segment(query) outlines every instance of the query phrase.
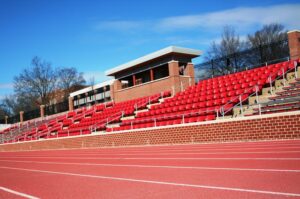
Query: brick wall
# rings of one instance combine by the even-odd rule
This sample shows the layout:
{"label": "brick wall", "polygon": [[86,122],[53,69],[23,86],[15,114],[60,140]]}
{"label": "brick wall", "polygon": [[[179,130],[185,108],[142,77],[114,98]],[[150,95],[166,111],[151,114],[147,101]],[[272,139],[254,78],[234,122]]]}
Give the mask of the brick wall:
{"label": "brick wall", "polygon": [[295,59],[299,59],[300,57],[300,32],[299,30],[295,30],[293,31],[289,31],[288,34],[288,38],[290,54],[290,59],[295,60]]}
{"label": "brick wall", "polygon": [[162,127],[149,130],[136,130],[124,132],[103,134],[69,138],[63,138],[40,141],[34,141],[12,144],[0,145],[0,151],[38,150],[45,149],[59,149],[78,148],[101,147],[131,146],[142,145],[174,144],[195,143],[220,142],[245,141],[265,140],[286,139],[300,139],[300,111],[295,112],[285,113],[273,115],[266,115],[261,117],[257,116],[252,116],[247,118],[237,119],[232,119],[213,121],[195,124],[185,124],[180,126]]}
{"label": "brick wall", "polygon": [[180,91],[180,81],[182,81],[184,86],[183,87],[184,89],[188,87],[189,85],[189,77],[185,76],[181,76],[177,75],[178,76],[171,76],[149,82],[131,87],[123,89],[118,90],[114,90],[113,93],[114,101],[117,102],[125,101],[151,95],[157,94],[164,91],[172,91],[172,87],[173,85],[177,85],[175,89],[176,93]]}

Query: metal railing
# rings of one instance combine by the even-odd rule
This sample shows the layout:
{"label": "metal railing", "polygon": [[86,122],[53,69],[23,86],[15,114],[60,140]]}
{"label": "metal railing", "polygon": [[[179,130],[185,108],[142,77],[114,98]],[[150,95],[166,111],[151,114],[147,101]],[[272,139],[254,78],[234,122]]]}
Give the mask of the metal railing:
{"label": "metal railing", "polygon": [[[229,110],[226,112],[222,111],[222,107],[220,108],[220,112],[224,119],[225,114],[230,111],[238,107],[236,106],[240,106],[241,115],[244,116],[243,112],[243,108],[242,103],[245,101],[249,100],[249,98],[255,95],[256,95],[256,100],[257,104],[259,104],[258,91],[258,85],[253,86],[255,87],[250,88],[251,91],[251,89],[254,90],[255,88],[255,92],[254,92],[247,97],[246,99],[242,99],[242,95],[246,94],[246,92],[236,97],[235,99],[239,98],[240,102],[234,106]],[[270,86],[270,91],[273,96],[273,87],[272,85],[278,80],[282,79],[283,81],[283,86],[287,85],[286,84],[286,80],[285,77],[287,73],[294,71],[295,73],[295,78],[297,78],[297,65],[294,65],[294,68],[289,69],[286,71],[285,72],[283,67],[281,68],[282,72],[282,74],[278,75],[273,81],[271,75],[268,78],[268,79]],[[247,90],[248,92],[249,90],[249,89]],[[228,102],[229,103],[232,101]]]}
{"label": "metal railing", "polygon": [[[218,113],[218,109],[214,109],[212,110],[194,111],[190,113],[179,114],[173,113],[169,113],[169,115],[166,115],[157,117],[153,117],[142,119],[137,119],[130,121],[130,125],[132,130],[135,124],[143,124],[152,122],[154,123],[154,127],[155,127],[159,126],[157,124],[158,122],[170,119],[180,119],[181,121],[181,123],[179,124],[189,123],[185,120],[190,117],[201,116],[205,116],[209,115],[206,113],[209,113],[215,115],[217,119],[219,117]],[[125,125],[122,126],[128,126],[125,121]],[[113,130],[115,128],[111,128],[113,132]],[[117,128],[119,128],[118,126]]]}
{"label": "metal railing", "polygon": [[[276,63],[284,61],[289,59],[289,53],[288,40],[284,38],[284,40],[263,45],[254,48],[250,48],[240,52],[235,53],[222,57],[216,58],[200,64],[195,64],[195,69],[196,79],[200,80],[232,73],[254,68],[259,67],[262,65]],[[206,72],[202,72],[201,76],[201,70]]]}

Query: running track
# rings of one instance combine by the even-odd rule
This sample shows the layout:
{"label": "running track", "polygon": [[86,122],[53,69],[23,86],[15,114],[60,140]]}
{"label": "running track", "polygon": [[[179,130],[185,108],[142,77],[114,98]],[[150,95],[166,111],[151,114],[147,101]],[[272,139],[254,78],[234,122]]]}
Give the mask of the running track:
{"label": "running track", "polygon": [[206,199],[215,198],[300,198],[300,139],[291,141],[278,141],[218,144],[203,144],[168,146],[155,146],[97,149],[87,149],[47,151],[17,152],[0,152],[0,198],[8,199],[13,198],[60,198],[64,199],[73,198],[131,198],[202,198]]}

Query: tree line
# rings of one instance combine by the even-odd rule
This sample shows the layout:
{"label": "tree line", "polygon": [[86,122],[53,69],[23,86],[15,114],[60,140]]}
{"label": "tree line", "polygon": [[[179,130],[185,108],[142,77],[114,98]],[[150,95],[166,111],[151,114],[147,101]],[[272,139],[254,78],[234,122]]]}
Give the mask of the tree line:
{"label": "tree line", "polygon": [[288,55],[288,42],[279,42],[287,40],[287,31],[283,25],[277,23],[273,23],[262,26],[263,27],[252,34],[249,34],[245,37],[241,38],[234,28],[230,26],[225,26],[221,35],[221,39],[219,42],[213,41],[210,45],[204,57],[205,62],[209,65],[213,65],[213,68],[209,66],[207,70],[201,70],[205,73],[199,74],[205,76],[218,75],[222,75],[226,74],[231,73],[238,70],[250,65],[261,64],[270,60],[274,60],[278,58],[282,58]]}
{"label": "tree line", "polygon": [[48,105],[56,101],[54,99],[58,97],[57,94],[63,100],[67,100],[70,93],[78,89],[85,87],[86,81],[83,76],[83,72],[78,72],[75,67],[58,67],[54,68],[50,62],[43,60],[35,55],[31,62],[31,66],[25,69],[18,75],[14,77],[13,83],[14,93],[5,97],[0,103],[0,119],[3,119],[5,115],[11,116],[19,114],[20,111],[28,111],[36,109],[40,107],[40,105]]}

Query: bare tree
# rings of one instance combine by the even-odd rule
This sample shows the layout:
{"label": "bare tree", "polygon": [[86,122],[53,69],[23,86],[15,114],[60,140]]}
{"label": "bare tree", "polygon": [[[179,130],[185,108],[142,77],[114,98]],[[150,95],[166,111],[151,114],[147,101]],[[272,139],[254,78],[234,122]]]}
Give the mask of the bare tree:
{"label": "bare tree", "polygon": [[249,34],[248,36],[248,40],[250,45],[250,47],[258,47],[262,45],[269,44],[274,42],[278,42],[287,39],[287,34],[285,29],[283,25],[282,24],[272,23],[273,24],[264,25],[261,29],[257,31],[252,35]]}
{"label": "bare tree", "polygon": [[72,92],[78,89],[78,88],[82,88],[82,87],[86,82],[83,76],[83,73],[78,73],[77,69],[73,67],[64,67],[66,68],[62,68],[58,69],[57,74],[58,72],[58,88],[62,90],[64,93],[65,98],[67,98],[71,92]]}
{"label": "bare tree", "polygon": [[14,91],[17,96],[25,96],[31,99],[37,100],[41,104],[48,104],[50,96],[48,95],[55,90],[57,81],[57,75],[49,62],[43,61],[39,57],[34,57],[32,61],[32,67],[28,69],[24,69],[22,73],[14,78]]}
{"label": "bare tree", "polygon": [[264,25],[261,29],[257,31],[252,35],[248,35],[248,39],[249,47],[251,48],[255,48],[257,49],[257,53],[252,56],[251,59],[255,61],[256,63],[258,59],[260,63],[268,62],[267,61],[272,60],[276,61],[279,58],[283,58],[289,55],[288,48],[287,36],[287,32],[282,24],[272,23],[272,24]]}
{"label": "bare tree", "polygon": [[27,111],[39,108],[39,104],[40,104],[37,99],[38,98],[31,98],[31,96],[29,95],[21,95],[11,94],[13,95],[6,96],[2,101],[1,107],[5,112],[8,116],[16,115],[19,114],[20,111]]}
{"label": "bare tree", "polygon": [[[207,52],[207,54],[205,58],[208,62],[214,59],[220,59],[213,69],[210,69],[212,73],[217,74],[225,74],[229,72],[232,72],[239,68],[240,64],[241,63],[236,63],[236,60],[232,60],[233,55],[245,49],[246,46],[244,41],[242,41],[237,33],[236,33],[234,28],[230,26],[225,26],[223,30],[220,43],[213,41]],[[228,57],[225,60],[224,57]]]}

